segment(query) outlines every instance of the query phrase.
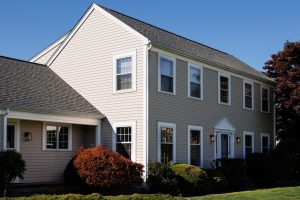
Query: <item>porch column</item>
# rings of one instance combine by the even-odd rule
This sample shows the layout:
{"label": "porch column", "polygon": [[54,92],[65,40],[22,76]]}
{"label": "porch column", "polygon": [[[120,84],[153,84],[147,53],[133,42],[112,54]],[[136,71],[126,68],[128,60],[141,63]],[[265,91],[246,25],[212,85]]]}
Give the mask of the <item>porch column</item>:
{"label": "porch column", "polygon": [[96,137],[95,145],[97,146],[101,145],[101,120],[100,120],[98,125],[96,125],[96,134],[95,132],[96,136],[95,139]]}
{"label": "porch column", "polygon": [[0,150],[2,149],[6,149],[7,133],[7,116],[5,112],[0,110]]}

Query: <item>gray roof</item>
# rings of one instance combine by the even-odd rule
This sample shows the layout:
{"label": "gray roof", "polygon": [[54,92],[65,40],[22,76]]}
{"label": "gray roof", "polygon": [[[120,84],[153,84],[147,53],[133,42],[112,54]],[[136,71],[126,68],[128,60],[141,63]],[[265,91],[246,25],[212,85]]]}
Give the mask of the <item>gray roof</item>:
{"label": "gray roof", "polygon": [[59,114],[74,116],[81,116],[93,118],[98,118],[103,115],[84,98],[48,67],[43,65],[28,62],[0,56],[0,108],[4,109],[8,107],[12,110],[36,112],[38,113]]}
{"label": "gray roof", "polygon": [[128,16],[118,12],[101,6],[104,9],[112,15],[120,20],[144,36],[149,39],[152,43],[161,45],[166,48],[181,52],[187,55],[211,62],[215,63],[220,66],[224,66],[225,70],[240,72],[239,73],[256,77],[264,79],[270,81],[271,79],[255,69],[233,56],[224,52],[215,49],[202,44],[183,37],[152,25]]}

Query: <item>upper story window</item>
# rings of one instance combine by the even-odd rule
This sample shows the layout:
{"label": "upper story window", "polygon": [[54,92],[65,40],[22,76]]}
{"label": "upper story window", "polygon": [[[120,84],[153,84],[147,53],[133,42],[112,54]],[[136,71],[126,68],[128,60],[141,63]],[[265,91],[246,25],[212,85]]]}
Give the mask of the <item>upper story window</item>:
{"label": "upper story window", "polygon": [[228,75],[223,74],[219,73],[218,78],[218,86],[219,90],[218,93],[219,103],[222,104],[230,105],[231,103],[231,95],[230,76]]}
{"label": "upper story window", "polygon": [[44,136],[44,144],[43,149],[46,150],[70,150],[72,149],[71,138],[71,126],[63,125],[54,125],[50,124],[52,125],[45,125],[44,128],[45,129]]}
{"label": "upper story window", "polygon": [[176,85],[175,81],[176,77],[176,70],[175,72],[176,67],[176,63],[175,59],[170,57],[159,55],[158,62],[158,91],[174,94],[176,93],[175,91]]}
{"label": "upper story window", "polygon": [[158,125],[158,161],[164,163],[175,163],[176,161],[175,154],[176,156],[175,150],[176,152],[176,124],[170,123],[159,122]]}
{"label": "upper story window", "polygon": [[130,53],[122,54],[114,56],[113,61],[113,89],[114,92],[122,92],[131,91],[135,90],[135,72],[136,68],[135,64],[136,56],[135,57],[136,52],[132,52]]}
{"label": "upper story window", "polygon": [[136,124],[133,120],[133,122],[131,122],[113,123],[113,133],[112,137],[113,145],[113,150],[124,156],[125,158],[130,159],[135,162],[135,150],[134,152],[135,146],[135,136]]}
{"label": "upper story window", "polygon": [[261,87],[261,111],[264,112],[269,112],[269,89],[267,88]]}
{"label": "upper story window", "polygon": [[199,99],[203,99],[203,88],[202,67],[196,65],[190,64],[189,63],[188,70],[188,97],[196,98]]}
{"label": "upper story window", "polygon": [[253,90],[253,83],[246,81],[244,81],[243,91],[244,95],[244,108],[251,109],[253,110],[254,105],[253,104],[253,95],[254,97]]}

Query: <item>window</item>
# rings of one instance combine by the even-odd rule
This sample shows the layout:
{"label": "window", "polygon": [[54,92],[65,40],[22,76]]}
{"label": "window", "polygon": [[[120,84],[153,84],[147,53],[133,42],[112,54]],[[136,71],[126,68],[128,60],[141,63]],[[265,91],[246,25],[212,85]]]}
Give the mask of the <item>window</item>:
{"label": "window", "polygon": [[203,98],[202,95],[203,91],[202,82],[203,84],[202,77],[202,67],[190,64],[189,63],[188,72],[188,97],[197,98],[197,99],[201,99]]}
{"label": "window", "polygon": [[271,135],[262,133],[261,136],[261,152],[265,154],[268,154],[269,153],[270,143],[270,136]]}
{"label": "window", "polygon": [[253,83],[245,81],[244,82],[244,108],[251,109],[253,110]]}
{"label": "window", "polygon": [[131,161],[135,161],[135,131],[136,123],[137,122],[133,121],[132,122],[128,122],[118,123],[113,124],[113,150],[117,152],[127,158],[133,160]]}
{"label": "window", "polygon": [[261,90],[261,111],[264,112],[269,112],[269,89],[265,88],[262,87]]}
{"label": "window", "polygon": [[254,133],[252,132],[248,132],[244,131],[243,145],[244,149],[243,151],[244,155],[244,157],[245,159],[248,155],[253,153],[254,151]]}
{"label": "window", "polygon": [[176,161],[176,152],[175,154],[176,148],[175,149],[176,144],[176,125],[171,123],[167,123],[159,122],[158,125],[158,161],[164,163],[175,163]]}
{"label": "window", "polygon": [[158,84],[159,88],[157,89],[161,92],[164,92],[173,94],[177,93],[175,91],[176,86],[175,79],[175,65],[176,67],[175,61],[176,63],[175,59],[168,57],[159,55],[159,61],[158,68],[159,66],[158,73],[159,71],[158,80]]}
{"label": "window", "polygon": [[113,63],[114,71],[113,69],[114,74],[113,81],[113,86],[114,92],[122,92],[131,91],[135,90],[135,70],[136,68],[135,63],[136,55],[135,57],[136,52],[132,52],[130,53],[123,54],[115,56],[114,56],[113,60],[114,65]]}
{"label": "window", "polygon": [[219,73],[218,78],[219,76],[218,86],[219,90],[218,94],[219,98],[219,103],[222,104],[230,105],[231,104],[231,100],[230,87],[231,89],[230,82],[230,76],[228,75],[223,74]]}
{"label": "window", "polygon": [[188,129],[188,154],[189,164],[195,165],[198,166],[202,166],[202,162],[203,158],[202,153],[203,155],[202,144],[203,139],[202,136],[203,128],[198,126],[190,126],[189,124]]}
{"label": "window", "polygon": [[9,125],[11,124],[7,125],[7,138],[6,138],[7,140],[6,145],[7,149],[16,149],[16,132],[15,125]]}
{"label": "window", "polygon": [[48,125],[44,125],[45,129],[44,137],[44,141],[43,150],[71,150],[72,148],[72,143],[71,132],[72,126],[64,125],[54,125],[46,124]]}

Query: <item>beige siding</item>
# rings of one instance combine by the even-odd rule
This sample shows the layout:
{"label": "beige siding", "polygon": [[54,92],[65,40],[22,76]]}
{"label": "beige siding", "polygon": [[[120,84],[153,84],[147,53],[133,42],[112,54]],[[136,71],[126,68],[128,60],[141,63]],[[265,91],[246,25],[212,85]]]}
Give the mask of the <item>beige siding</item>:
{"label": "beige siding", "polygon": [[[42,134],[43,122],[20,120],[20,151],[26,163],[26,170],[23,182],[27,183],[38,182],[55,182],[63,180],[63,172],[67,164],[71,158],[75,155],[76,151],[80,149],[84,144],[86,130],[85,126],[75,125],[72,126],[72,151],[42,151]],[[32,141],[24,141],[23,134],[24,132],[28,132],[32,133]]]}
{"label": "beige siding", "polygon": [[61,44],[60,42],[59,44],[58,44],[51,49],[48,50],[45,54],[41,55],[38,59],[33,62],[41,64],[46,64],[47,62],[54,53],[58,48]]}
{"label": "beige siding", "polygon": [[[203,90],[204,99],[203,101],[192,99],[187,97],[187,62],[179,59],[176,60],[176,95],[165,94],[157,92],[157,76],[158,78],[157,64],[158,54],[150,50],[149,57],[149,146],[149,161],[156,160],[157,156],[157,121],[176,123],[177,132],[176,137],[177,142],[176,146],[177,162],[184,163],[188,163],[187,148],[187,131],[188,125],[192,125],[203,126],[204,134],[203,138],[204,148],[204,167],[209,167],[211,162],[214,158],[214,144],[210,144],[208,139],[210,135],[214,134],[214,127],[222,118],[227,118],[236,129],[235,137],[239,137],[243,140],[243,131],[251,131],[255,133],[255,152],[260,152],[260,133],[269,133],[273,136],[273,113],[260,113],[260,86],[255,83],[254,88],[255,105],[254,110],[249,110],[243,109],[243,80],[237,77],[231,76],[231,106],[222,105],[218,104],[218,72],[211,69],[203,68],[204,73],[203,78]],[[243,141],[239,144],[235,144],[235,157],[242,157],[243,151]]]}
{"label": "beige siding", "polygon": [[[137,128],[136,126],[137,134],[136,140],[137,148],[137,162],[143,162],[143,70],[143,43],[138,37],[106,16],[101,13],[97,10],[94,10],[58,56],[50,66],[54,71],[91,103],[102,113],[107,117],[106,123],[104,122],[102,129],[102,142],[107,146],[111,146],[112,139],[111,135],[111,124],[118,122],[129,121],[136,120]],[[136,60],[137,66],[136,79],[136,91],[127,93],[113,94],[113,56],[122,53],[132,52],[137,51]]]}

